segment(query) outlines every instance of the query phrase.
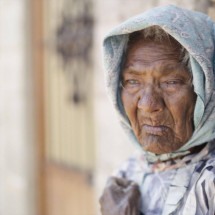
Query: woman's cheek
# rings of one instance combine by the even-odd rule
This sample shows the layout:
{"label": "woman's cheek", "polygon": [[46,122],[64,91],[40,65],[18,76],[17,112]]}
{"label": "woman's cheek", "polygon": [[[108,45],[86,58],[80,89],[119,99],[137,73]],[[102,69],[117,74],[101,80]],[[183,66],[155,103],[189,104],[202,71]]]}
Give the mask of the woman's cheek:
{"label": "woman's cheek", "polygon": [[128,117],[132,115],[136,112],[137,104],[137,100],[135,96],[132,96],[126,93],[122,93],[122,101],[125,111],[128,116]]}

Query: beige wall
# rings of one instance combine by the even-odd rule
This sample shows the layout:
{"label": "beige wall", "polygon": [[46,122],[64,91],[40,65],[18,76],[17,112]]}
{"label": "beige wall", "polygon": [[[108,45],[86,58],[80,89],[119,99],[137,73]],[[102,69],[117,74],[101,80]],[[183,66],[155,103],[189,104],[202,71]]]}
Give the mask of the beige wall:
{"label": "beige wall", "polygon": [[0,108],[0,214],[5,215],[36,215],[35,208],[35,203],[34,164],[33,160],[35,151],[32,139],[32,117],[31,109],[32,105],[32,93],[31,72],[28,55],[29,43],[27,29],[28,29],[27,16],[27,0],[1,0],[0,3],[0,59],[0,97],[1,101]]}

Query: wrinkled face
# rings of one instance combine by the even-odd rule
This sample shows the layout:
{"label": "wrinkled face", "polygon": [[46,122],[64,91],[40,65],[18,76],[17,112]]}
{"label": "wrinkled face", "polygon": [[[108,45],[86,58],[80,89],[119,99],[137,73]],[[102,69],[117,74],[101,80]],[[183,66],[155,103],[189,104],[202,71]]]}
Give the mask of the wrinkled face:
{"label": "wrinkled face", "polygon": [[144,150],[158,154],[169,153],[175,151],[185,144],[191,136],[193,132],[193,115],[196,98],[196,94],[194,92],[192,82],[192,76],[189,71],[180,64],[175,49],[166,43],[162,44],[147,42],[137,42],[130,47],[128,51],[125,63],[123,68],[121,80],[122,88],[121,96],[123,105],[135,135],[142,146]]}

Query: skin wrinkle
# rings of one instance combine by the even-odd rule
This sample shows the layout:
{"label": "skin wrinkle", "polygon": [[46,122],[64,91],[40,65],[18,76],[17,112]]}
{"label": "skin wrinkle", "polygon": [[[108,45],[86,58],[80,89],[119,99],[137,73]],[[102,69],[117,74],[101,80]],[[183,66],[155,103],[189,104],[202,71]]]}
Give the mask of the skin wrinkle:
{"label": "skin wrinkle", "polygon": [[[184,66],[180,62],[180,56],[175,48],[168,41],[162,44],[157,42],[148,42],[138,41],[132,44],[128,49],[122,73],[122,79],[123,83],[127,83],[126,81],[131,79],[138,80],[141,84],[141,90],[132,94],[128,93],[123,87],[121,94],[123,104],[127,115],[135,135],[142,146],[145,150],[158,154],[167,153],[175,151],[185,144],[192,134],[193,130],[193,114],[196,97],[191,83],[192,76]],[[179,83],[170,86],[165,82],[169,80],[179,79]]]}

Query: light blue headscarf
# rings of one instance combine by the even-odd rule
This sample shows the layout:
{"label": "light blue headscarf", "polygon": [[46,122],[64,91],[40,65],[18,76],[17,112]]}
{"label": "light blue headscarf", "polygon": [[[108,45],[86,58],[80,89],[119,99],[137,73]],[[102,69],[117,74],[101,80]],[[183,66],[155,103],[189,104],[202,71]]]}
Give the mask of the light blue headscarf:
{"label": "light blue headscarf", "polygon": [[125,130],[129,135],[134,143],[142,149],[135,136],[123,108],[120,97],[119,80],[121,69],[121,63],[125,53],[130,32],[131,33],[155,25],[159,26],[179,42],[189,53],[193,79],[194,90],[197,95],[197,99],[194,114],[194,121],[195,129],[193,134],[189,141],[177,151],[166,154],[158,155],[148,152],[144,152],[150,162],[154,162],[158,160],[164,160],[187,154],[189,149],[207,142],[215,138],[215,106],[214,73],[215,55],[214,57],[215,33],[215,24],[209,17],[204,14],[180,8],[172,5],[154,8],[146,12],[129,19],[112,30],[106,37],[103,44],[104,48],[104,56],[105,74],[108,91],[114,106],[119,115],[120,120]]}

